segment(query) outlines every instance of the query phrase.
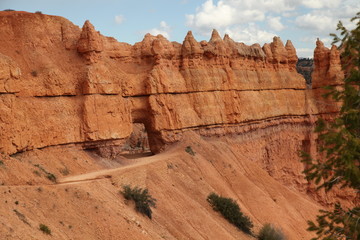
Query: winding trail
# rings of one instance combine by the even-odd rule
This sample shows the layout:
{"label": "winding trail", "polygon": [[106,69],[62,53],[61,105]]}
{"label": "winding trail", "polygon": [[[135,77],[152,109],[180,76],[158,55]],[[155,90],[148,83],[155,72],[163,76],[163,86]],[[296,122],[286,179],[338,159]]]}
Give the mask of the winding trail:
{"label": "winding trail", "polygon": [[154,163],[160,161],[162,161],[176,155],[176,152],[171,153],[167,152],[166,152],[148,157],[144,157],[136,159],[133,164],[111,169],[105,169],[97,171],[82,174],[70,176],[58,179],[57,183],[55,185],[77,184],[80,183],[92,181],[95,181],[103,179],[107,179],[112,177],[112,174],[120,172],[125,170],[139,167]]}

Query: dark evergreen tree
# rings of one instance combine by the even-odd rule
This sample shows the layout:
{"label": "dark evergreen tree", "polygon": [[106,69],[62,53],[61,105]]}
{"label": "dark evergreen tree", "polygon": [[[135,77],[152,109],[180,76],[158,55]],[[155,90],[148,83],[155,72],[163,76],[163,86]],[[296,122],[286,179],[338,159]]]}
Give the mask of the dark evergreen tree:
{"label": "dark evergreen tree", "polygon": [[[335,186],[352,188],[359,199],[360,189],[360,71],[360,12],[351,20],[356,22],[356,27],[352,31],[345,28],[341,21],[338,24],[337,30],[340,30],[340,37],[334,34],[330,35],[334,37],[334,43],[339,43],[339,48],[343,50],[341,56],[345,77],[343,86],[339,88],[331,87],[326,87],[329,91],[325,96],[341,102],[342,104],[339,114],[333,121],[328,121],[320,120],[315,130],[319,135],[319,143],[320,159],[313,159],[308,153],[303,153],[303,158],[309,167],[304,171],[308,180],[314,180],[318,187],[329,191]],[[344,209],[339,203],[335,204],[334,209],[330,211],[321,210],[317,218],[316,223],[309,221],[309,231],[315,231],[318,236],[312,239],[322,239],[326,240],[339,239],[360,239],[360,205],[359,201],[353,209]]]}

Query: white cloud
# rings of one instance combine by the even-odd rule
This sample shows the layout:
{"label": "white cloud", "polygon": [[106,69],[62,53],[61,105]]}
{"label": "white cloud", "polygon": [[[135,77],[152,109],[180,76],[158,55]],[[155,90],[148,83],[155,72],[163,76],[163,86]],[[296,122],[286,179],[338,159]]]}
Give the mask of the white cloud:
{"label": "white cloud", "polygon": [[164,21],[161,21],[160,23],[160,27],[164,29],[170,29],[169,25]]}
{"label": "white cloud", "polygon": [[[248,22],[253,21],[261,21],[265,19],[264,13],[258,9],[254,8],[247,7],[246,5],[251,5],[251,1],[240,0],[223,0],[216,3],[218,4],[214,4],[212,0],[206,0],[197,10],[195,14],[186,15],[187,26],[194,28],[204,34],[204,33],[213,29],[221,29],[235,24],[239,24]],[[245,2],[243,8],[237,8],[236,5],[240,2]]]}
{"label": "white cloud", "polygon": [[157,35],[161,34],[163,36],[168,39],[170,38],[170,33],[171,29],[169,25],[164,21],[162,21],[161,20],[160,25],[158,28],[154,28],[147,31],[149,33],[156,36]]}
{"label": "white cloud", "polygon": [[124,22],[123,21],[126,19],[121,15],[117,15],[117,17],[116,15],[114,19],[116,24],[120,24]]}
{"label": "white cloud", "polygon": [[298,27],[317,31],[322,32],[322,33],[331,31],[336,25],[336,20],[329,16],[324,15],[320,15],[311,13],[307,13],[307,14],[299,16],[296,18],[295,22]]}
{"label": "white cloud", "polygon": [[268,17],[267,20],[268,20],[268,24],[270,28],[276,31],[280,31],[284,29],[285,28],[283,24],[281,22],[281,17]]}
{"label": "white cloud", "polygon": [[290,11],[292,12],[283,12],[281,15],[286,18],[294,17],[298,15],[298,13],[294,11]]}
{"label": "white cloud", "polygon": [[301,2],[305,7],[317,9],[324,8],[335,8],[339,7],[341,0],[302,0]]}
{"label": "white cloud", "polygon": [[296,0],[256,0],[258,1],[250,0],[221,0],[225,3],[236,8],[241,11],[241,9],[256,9],[263,12],[272,12],[281,13],[281,12],[294,10],[296,5],[298,1]]}
{"label": "white cloud", "polygon": [[[217,1],[209,0],[205,0],[202,5],[197,8],[195,13],[186,15],[186,25],[191,28],[194,32],[207,37],[211,32],[212,28],[221,31],[243,27],[241,31],[243,35],[249,23],[256,23],[265,21],[267,18],[268,24],[273,31],[280,31],[285,28],[281,21],[281,16],[276,16],[286,11],[289,13],[294,10],[297,4],[297,0],[260,0],[256,1],[252,0],[221,0]],[[260,29],[256,29],[259,33]],[[267,31],[263,30],[261,31],[265,32]]]}
{"label": "white cloud", "polygon": [[186,15],[187,21],[187,25],[202,30],[209,30],[214,28],[218,29],[236,23],[236,13],[235,9],[230,7],[230,6],[225,4],[220,0],[217,5],[214,5],[212,0],[207,0],[198,10],[196,14],[192,15]]}
{"label": "white cloud", "polygon": [[297,17],[295,21],[296,25],[301,28],[308,29],[317,33],[325,35],[335,31],[338,22],[340,19],[347,28],[351,29],[356,26],[348,21],[360,10],[360,6],[358,0],[329,0],[325,1],[321,0],[302,0],[304,5],[306,3],[308,7],[319,8],[321,9],[314,9],[303,15]]}
{"label": "white cloud", "polygon": [[247,27],[243,28],[244,27],[240,27],[226,28],[224,32],[228,34],[234,40],[239,42],[243,42],[250,45],[256,43],[262,44],[272,42],[273,38],[276,34],[262,30],[256,25],[252,23],[249,23]]}
{"label": "white cloud", "polygon": [[360,5],[358,1],[359,0],[344,0],[344,1],[339,9],[335,12],[336,16],[340,17],[341,18],[350,18],[354,17],[356,13],[360,11]]}
{"label": "white cloud", "polygon": [[313,58],[314,49],[306,48],[297,48],[296,50],[297,54],[299,57],[308,58]]}

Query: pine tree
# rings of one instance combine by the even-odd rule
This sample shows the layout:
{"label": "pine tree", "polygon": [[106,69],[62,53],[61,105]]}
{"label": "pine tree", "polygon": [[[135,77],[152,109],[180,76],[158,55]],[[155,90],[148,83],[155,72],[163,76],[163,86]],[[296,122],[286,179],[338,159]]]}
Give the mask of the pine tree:
{"label": "pine tree", "polygon": [[[327,191],[331,190],[333,186],[346,187],[353,189],[359,200],[360,193],[360,70],[360,12],[350,21],[356,21],[356,28],[352,30],[347,30],[340,20],[336,29],[340,31],[340,37],[334,34],[330,35],[334,37],[334,44],[339,42],[339,48],[343,50],[341,55],[343,68],[345,75],[344,83],[341,88],[327,87],[329,91],[325,97],[332,97],[333,99],[342,103],[339,114],[333,121],[329,121],[319,120],[315,130],[319,135],[319,143],[320,159],[313,159],[308,153],[303,153],[303,161],[309,166],[304,172],[308,180],[314,180],[318,187],[318,189],[323,188]],[[351,209],[345,209],[337,202],[332,211],[321,210],[317,218],[316,223],[309,221],[309,231],[315,231],[318,236],[312,239],[322,239],[326,240],[339,239],[360,239],[360,203],[357,203],[355,207]]]}

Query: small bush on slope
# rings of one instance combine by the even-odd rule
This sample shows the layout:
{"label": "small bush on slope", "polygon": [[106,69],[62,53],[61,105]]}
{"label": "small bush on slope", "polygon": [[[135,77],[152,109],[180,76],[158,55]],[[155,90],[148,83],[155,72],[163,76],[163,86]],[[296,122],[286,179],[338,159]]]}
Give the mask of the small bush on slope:
{"label": "small bush on slope", "polygon": [[248,234],[252,234],[251,230],[253,226],[253,225],[249,217],[244,215],[241,211],[239,206],[238,205],[233,199],[220,196],[214,193],[211,193],[207,198],[207,200],[213,208],[213,210],[220,212],[223,216],[227,220],[234,225],[239,229]]}
{"label": "small bush on slope", "polygon": [[139,212],[148,216],[151,220],[152,216],[152,212],[151,207],[156,207],[156,199],[151,196],[148,192],[148,189],[144,189],[137,187],[131,188],[131,186],[127,185],[123,186],[123,191],[121,191],[126,200],[133,200],[135,203],[135,209]]}
{"label": "small bush on slope", "polygon": [[280,229],[275,228],[275,227],[268,223],[261,228],[261,229],[258,236],[258,240],[286,240],[286,238],[285,236]]}
{"label": "small bush on slope", "polygon": [[44,225],[45,224],[41,224],[40,223],[39,228],[42,232],[46,234],[51,235],[51,231],[48,226]]}
{"label": "small bush on slope", "polygon": [[195,153],[191,147],[192,146],[188,146],[185,148],[185,152],[186,152],[191,155],[194,156],[195,156]]}

